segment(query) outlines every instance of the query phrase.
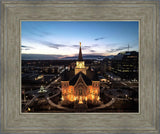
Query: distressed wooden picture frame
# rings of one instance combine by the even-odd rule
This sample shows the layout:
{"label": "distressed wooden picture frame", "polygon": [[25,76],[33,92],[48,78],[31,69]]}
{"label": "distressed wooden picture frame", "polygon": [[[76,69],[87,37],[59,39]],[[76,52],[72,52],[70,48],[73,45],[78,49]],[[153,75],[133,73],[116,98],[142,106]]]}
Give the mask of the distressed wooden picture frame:
{"label": "distressed wooden picture frame", "polygon": [[[56,0],[50,1],[41,1],[3,0],[2,5],[1,46],[2,53],[1,86],[1,126],[2,134],[3,132],[14,133],[63,133],[110,133],[108,132],[117,133],[158,133],[159,129],[159,108],[158,110],[159,102],[159,35],[158,30],[159,26],[158,22],[159,2],[155,0],[151,1],[110,1],[60,1]],[[138,20],[140,25],[139,30],[139,96],[140,109],[138,113],[72,113],[41,113],[29,114],[21,113],[20,109],[21,105],[20,101],[21,83],[21,50],[20,43],[21,39],[20,34],[21,30],[20,25],[21,20],[62,20],[81,20],[88,21],[95,20],[99,21],[114,20],[127,20]]]}

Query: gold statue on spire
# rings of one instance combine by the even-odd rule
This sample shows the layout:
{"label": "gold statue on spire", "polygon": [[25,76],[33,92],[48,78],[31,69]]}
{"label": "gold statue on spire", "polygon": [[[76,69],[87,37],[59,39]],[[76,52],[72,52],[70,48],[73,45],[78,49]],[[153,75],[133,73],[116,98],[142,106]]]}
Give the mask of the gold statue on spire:
{"label": "gold statue on spire", "polygon": [[81,46],[81,41],[80,43],[80,48]]}

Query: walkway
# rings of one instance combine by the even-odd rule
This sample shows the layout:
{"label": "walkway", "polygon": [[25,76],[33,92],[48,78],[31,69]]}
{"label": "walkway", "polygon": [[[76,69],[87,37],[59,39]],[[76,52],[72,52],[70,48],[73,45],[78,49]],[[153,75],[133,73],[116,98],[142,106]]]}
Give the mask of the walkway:
{"label": "walkway", "polygon": [[101,104],[100,106],[90,109],[86,110],[88,111],[92,111],[105,108],[110,106],[115,103],[116,99],[114,98],[112,98],[112,100],[105,104]]}
{"label": "walkway", "polygon": [[40,95],[34,95],[34,97],[29,101],[28,101],[23,109],[23,111],[27,109],[29,106],[29,104],[30,106],[32,102],[33,104],[34,100]]}

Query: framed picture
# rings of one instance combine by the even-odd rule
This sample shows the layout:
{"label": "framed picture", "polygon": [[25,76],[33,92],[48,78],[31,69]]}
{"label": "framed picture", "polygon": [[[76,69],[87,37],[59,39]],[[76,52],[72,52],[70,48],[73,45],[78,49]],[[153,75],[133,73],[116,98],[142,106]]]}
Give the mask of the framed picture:
{"label": "framed picture", "polygon": [[[138,66],[139,26],[139,21],[21,21],[21,61],[22,65],[21,74],[22,87],[21,92],[21,103],[22,105],[21,109],[22,113],[48,113],[88,112],[126,112],[139,113],[139,100],[138,96],[139,92],[138,83]],[[77,40],[82,40],[82,42],[77,42]]]}
{"label": "framed picture", "polygon": [[7,0],[2,0],[2,32],[1,36],[2,60],[2,71],[1,76],[2,90],[1,94],[2,132],[29,133],[112,133],[159,133],[159,65],[159,41],[158,24],[159,2],[155,0],[151,1],[129,1],[125,2],[120,0],[118,1],[60,1],[56,0],[50,1],[23,1],[19,0],[15,1]]}

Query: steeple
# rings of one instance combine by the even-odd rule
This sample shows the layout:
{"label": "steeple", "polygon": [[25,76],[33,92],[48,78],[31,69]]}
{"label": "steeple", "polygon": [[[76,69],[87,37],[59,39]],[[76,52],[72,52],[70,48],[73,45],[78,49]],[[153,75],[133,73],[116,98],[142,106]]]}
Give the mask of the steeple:
{"label": "steeple", "polygon": [[83,61],[82,53],[81,46],[81,41],[80,43],[79,54],[77,62],[76,60],[75,74],[75,75],[80,72],[84,73],[86,76],[86,72],[85,61]]}
{"label": "steeple", "polygon": [[80,45],[79,52],[78,61],[83,61],[82,52],[81,47],[81,43],[80,41]]}

